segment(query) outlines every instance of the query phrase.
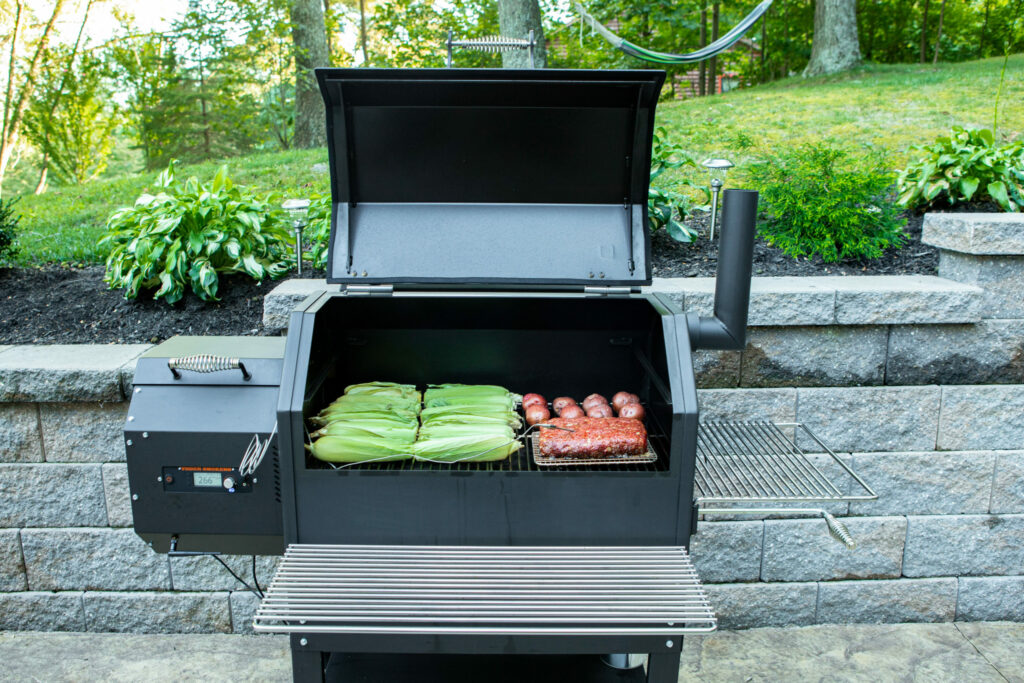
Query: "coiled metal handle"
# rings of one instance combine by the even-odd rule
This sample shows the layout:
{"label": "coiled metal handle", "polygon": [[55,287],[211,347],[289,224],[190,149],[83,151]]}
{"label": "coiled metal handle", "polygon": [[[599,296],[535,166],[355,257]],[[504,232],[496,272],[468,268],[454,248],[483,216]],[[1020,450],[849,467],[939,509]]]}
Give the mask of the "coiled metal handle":
{"label": "coiled metal handle", "polygon": [[236,369],[241,370],[244,380],[250,380],[251,376],[240,359],[206,354],[198,354],[190,356],[168,359],[168,367],[175,379],[181,379],[181,374],[177,371],[184,370],[200,373],[209,373]]}

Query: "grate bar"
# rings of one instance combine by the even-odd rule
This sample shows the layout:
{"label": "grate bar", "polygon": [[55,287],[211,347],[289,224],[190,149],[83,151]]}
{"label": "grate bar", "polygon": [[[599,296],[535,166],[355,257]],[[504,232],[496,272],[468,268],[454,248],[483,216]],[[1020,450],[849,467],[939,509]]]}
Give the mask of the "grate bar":
{"label": "grate bar", "polygon": [[253,621],[258,632],[412,633],[557,635],[561,634],[644,635],[707,632],[716,629],[716,620],[684,547],[524,547],[346,546],[290,544]]}
{"label": "grate bar", "polygon": [[[799,423],[776,423],[764,422],[705,422],[700,424],[695,479],[695,499],[700,506],[712,503],[771,502],[845,502],[877,499],[877,495],[858,475],[805,426]],[[807,457],[807,453],[796,444],[796,433],[805,434],[826,453],[859,485],[863,492],[845,494]],[[793,429],[793,438],[788,437],[782,429]]]}

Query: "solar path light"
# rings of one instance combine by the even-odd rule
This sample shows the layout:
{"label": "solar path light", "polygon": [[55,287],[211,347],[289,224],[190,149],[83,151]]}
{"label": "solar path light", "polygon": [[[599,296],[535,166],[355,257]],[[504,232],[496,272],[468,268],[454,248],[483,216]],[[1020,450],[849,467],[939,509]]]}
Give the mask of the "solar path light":
{"label": "solar path light", "polygon": [[732,168],[734,164],[728,160],[724,159],[707,159],[702,164],[709,172],[712,197],[710,229],[710,241],[714,240],[717,212],[718,195],[723,186],[728,169]]}
{"label": "solar path light", "polygon": [[282,203],[282,208],[289,213],[292,219],[292,227],[295,238],[295,253],[297,274],[300,278],[302,274],[302,252],[303,248],[302,237],[303,230],[306,225],[307,212],[310,205],[310,199],[287,199]]}

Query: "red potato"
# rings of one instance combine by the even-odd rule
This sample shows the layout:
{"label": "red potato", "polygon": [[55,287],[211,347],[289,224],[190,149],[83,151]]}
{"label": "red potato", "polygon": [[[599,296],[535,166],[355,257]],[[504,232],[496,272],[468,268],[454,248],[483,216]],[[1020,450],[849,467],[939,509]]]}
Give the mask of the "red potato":
{"label": "red potato", "polygon": [[588,396],[584,400],[582,404],[584,410],[588,410],[595,405],[608,404],[608,401],[602,395],[594,393]]}
{"label": "red potato", "polygon": [[547,406],[547,401],[542,395],[535,393],[528,393],[523,396],[521,403],[524,410],[533,405],[538,405]]}
{"label": "red potato", "polygon": [[552,406],[556,414],[561,415],[562,410],[567,406],[577,405],[575,399],[568,397],[558,397],[553,401]]}
{"label": "red potato", "polygon": [[639,402],[637,395],[624,391],[619,391],[613,396],[612,405],[617,413],[621,408],[629,403],[634,403]]}
{"label": "red potato", "polygon": [[584,409],[577,405],[573,404],[571,405],[566,405],[559,414],[560,418],[569,419],[580,418],[585,417]]}
{"label": "red potato", "polygon": [[645,411],[642,405],[638,403],[628,403],[619,412],[619,418],[631,418],[643,421],[645,415]]}
{"label": "red potato", "polygon": [[525,410],[526,423],[531,426],[547,420],[550,418],[550,412],[545,405],[533,405]]}
{"label": "red potato", "polygon": [[610,418],[614,416],[611,406],[607,404],[596,404],[586,411],[586,416],[592,418]]}

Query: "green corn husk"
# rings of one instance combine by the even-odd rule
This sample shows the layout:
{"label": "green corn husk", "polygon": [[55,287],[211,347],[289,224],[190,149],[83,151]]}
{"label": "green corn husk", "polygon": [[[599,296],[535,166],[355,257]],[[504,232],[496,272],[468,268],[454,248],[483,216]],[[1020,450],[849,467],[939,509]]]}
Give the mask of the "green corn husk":
{"label": "green corn husk", "polygon": [[435,396],[425,401],[425,408],[444,406],[463,406],[469,408],[479,408],[483,409],[494,408],[499,408],[507,410],[516,410],[516,401],[510,396],[484,396],[460,395],[447,395],[443,396]]}
{"label": "green corn husk", "polygon": [[361,410],[411,410],[418,413],[421,404],[417,397],[409,396],[382,396],[370,394],[355,394],[353,395],[343,395],[330,404],[326,410],[343,407],[350,409],[357,408]]}
{"label": "green corn husk", "polygon": [[424,418],[423,426],[444,425],[494,425],[507,426],[517,429],[522,428],[522,419],[515,413],[510,412],[505,414],[495,415],[485,415],[455,412],[435,415]]}
{"label": "green corn husk", "polygon": [[407,397],[414,398],[418,403],[422,398],[420,392],[416,390],[415,385],[407,384],[399,384],[391,382],[374,382],[356,384],[347,386],[344,391],[344,395],[359,395],[392,396]]}
{"label": "green corn husk", "polygon": [[410,444],[415,441],[418,431],[415,426],[406,426],[383,420],[361,420],[359,421],[336,421],[328,424],[319,430],[311,434],[312,437],[333,436],[374,436],[398,443]]}
{"label": "green corn husk", "polygon": [[513,394],[503,387],[491,385],[442,384],[444,385],[429,385],[423,397],[424,403],[428,408],[437,405],[449,404],[456,399],[477,399],[484,403],[490,400],[510,400],[514,409],[516,403],[521,400],[521,396]]}
{"label": "green corn husk", "polygon": [[411,451],[416,445],[397,443],[375,436],[335,436],[327,435],[319,438],[307,447],[315,457],[323,461],[349,463],[372,461],[377,462],[384,462],[408,459],[412,457]]}
{"label": "green corn husk", "polygon": [[376,406],[372,404],[357,403],[353,404],[332,404],[319,413],[317,417],[323,424],[348,414],[358,414],[366,416],[370,414],[392,415],[407,421],[415,422],[419,413],[417,409],[388,406]]}
{"label": "green corn husk", "polygon": [[462,415],[482,416],[504,421],[511,426],[520,422],[518,415],[514,412],[503,408],[491,407],[475,409],[467,406],[435,406],[423,410],[420,415],[421,421],[425,425],[438,418],[444,417],[449,418]]}
{"label": "green corn husk", "polygon": [[416,428],[419,423],[416,415],[410,413],[402,414],[386,411],[367,411],[363,412],[325,412],[310,418],[310,422],[322,426],[339,422],[360,422],[370,420],[377,420],[390,423],[396,426]]}
{"label": "green corn husk", "polygon": [[458,436],[417,441],[412,448],[414,458],[422,460],[448,462],[486,462],[503,460],[520,448],[520,442],[514,439],[508,439],[504,434],[494,436]]}
{"label": "green corn husk", "polygon": [[460,437],[474,437],[485,438],[495,436],[503,436],[507,442],[515,439],[515,433],[510,426],[499,424],[429,424],[421,428],[417,440],[424,441],[443,438]]}

